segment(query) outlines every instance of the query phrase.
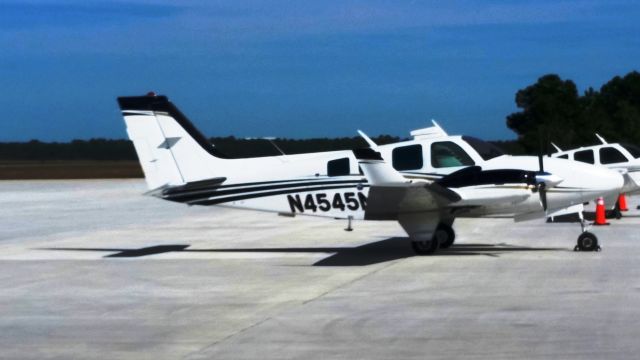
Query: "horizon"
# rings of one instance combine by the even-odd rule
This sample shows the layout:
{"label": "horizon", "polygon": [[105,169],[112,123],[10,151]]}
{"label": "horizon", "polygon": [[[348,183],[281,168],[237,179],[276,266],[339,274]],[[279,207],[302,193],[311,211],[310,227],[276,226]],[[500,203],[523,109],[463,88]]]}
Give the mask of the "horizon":
{"label": "horizon", "polygon": [[0,62],[0,74],[4,91],[0,101],[5,113],[0,126],[0,142],[23,142],[35,139],[45,142],[65,142],[95,138],[126,139],[125,127],[116,103],[116,96],[141,95],[151,91],[166,95],[208,137],[273,137],[293,139],[355,137],[357,128],[369,134],[408,137],[411,130],[428,127],[433,118],[449,133],[470,135],[493,141],[516,139],[516,135],[506,127],[506,116],[517,110],[514,99],[517,91],[534,83],[539,77],[552,72],[575,82],[582,94],[589,86],[598,89],[610,79],[640,69],[636,60],[640,58],[640,5],[630,1],[492,1],[479,4],[470,1],[434,2],[387,1],[291,2],[214,1],[192,0],[174,4],[167,0],[89,1],[68,0],[62,1],[43,0],[0,3],[0,44],[4,50]]}

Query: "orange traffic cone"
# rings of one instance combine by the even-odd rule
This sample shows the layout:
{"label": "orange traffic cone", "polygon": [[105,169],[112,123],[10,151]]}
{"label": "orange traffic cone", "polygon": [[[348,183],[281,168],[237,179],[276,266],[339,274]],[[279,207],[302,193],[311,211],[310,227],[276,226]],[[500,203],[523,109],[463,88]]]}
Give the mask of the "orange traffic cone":
{"label": "orange traffic cone", "polygon": [[629,210],[627,206],[626,198],[625,194],[620,194],[618,200],[619,210],[622,211],[627,211]]}
{"label": "orange traffic cone", "polygon": [[594,225],[608,225],[610,224],[606,222],[605,212],[605,208],[604,201],[602,197],[598,197],[596,204],[596,209]]}

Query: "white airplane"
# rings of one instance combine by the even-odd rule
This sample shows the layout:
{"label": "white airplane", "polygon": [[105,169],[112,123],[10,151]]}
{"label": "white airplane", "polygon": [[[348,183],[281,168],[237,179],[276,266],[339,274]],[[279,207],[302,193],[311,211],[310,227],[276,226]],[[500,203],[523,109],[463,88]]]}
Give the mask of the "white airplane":
{"label": "white airplane", "polygon": [[[495,147],[471,137],[448,136],[438,126],[414,131],[412,140],[378,146],[363,134],[372,147],[365,149],[234,159],[228,158],[212,145],[166,97],[151,93],[146,96],[117,98],[130,136],[143,169],[150,194],[163,199],[194,205],[215,205],[280,213],[286,215],[310,215],[353,220],[397,220],[409,237],[417,254],[429,254],[453,244],[455,236],[452,226],[455,217],[512,216],[517,221],[580,211],[583,203],[597,197],[619,192],[623,184],[622,175],[608,169],[562,159],[522,156],[504,156]],[[575,250],[594,251],[599,249],[597,236],[587,231],[588,225],[582,220],[582,233],[578,238]]]}
{"label": "white airplane", "polygon": [[640,192],[640,148],[634,145],[617,143],[609,143],[602,137],[596,133],[596,137],[600,140],[601,144],[569,150],[562,150],[556,145],[552,143],[557,152],[552,154],[550,157],[568,159],[578,161],[590,164],[601,165],[620,172],[624,177],[625,183],[620,193],[630,194]]}

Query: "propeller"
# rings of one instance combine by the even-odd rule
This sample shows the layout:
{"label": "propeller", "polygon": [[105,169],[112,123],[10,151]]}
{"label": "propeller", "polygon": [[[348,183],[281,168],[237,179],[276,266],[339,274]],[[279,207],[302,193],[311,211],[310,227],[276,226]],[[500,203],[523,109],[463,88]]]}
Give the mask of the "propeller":
{"label": "propeller", "polygon": [[544,211],[546,212],[548,208],[547,193],[548,189],[555,186],[564,180],[560,177],[549,173],[544,170],[543,149],[542,129],[540,129],[539,136],[539,141],[540,143],[538,155],[539,170],[535,175],[537,190],[539,192],[540,198]]}
{"label": "propeller", "polygon": [[548,206],[547,197],[547,187],[545,182],[544,181],[540,181],[540,174],[543,170],[542,161],[542,156],[539,155],[540,168],[540,172],[536,175],[536,179],[537,187],[539,192],[540,198],[543,208],[544,211],[547,211]]}

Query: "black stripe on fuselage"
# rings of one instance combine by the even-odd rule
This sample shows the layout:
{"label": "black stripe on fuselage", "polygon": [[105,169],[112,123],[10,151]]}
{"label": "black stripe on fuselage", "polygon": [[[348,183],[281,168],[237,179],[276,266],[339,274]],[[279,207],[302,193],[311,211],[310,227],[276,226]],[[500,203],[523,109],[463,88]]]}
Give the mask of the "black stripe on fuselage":
{"label": "black stripe on fuselage", "polygon": [[441,178],[447,175],[442,174],[434,173],[415,172],[411,171],[410,171],[402,171],[401,174],[404,175],[418,175],[430,177],[436,177]]}
{"label": "black stripe on fuselage", "polygon": [[307,182],[337,181],[344,181],[363,182],[367,182],[366,178],[361,176],[355,175],[358,178],[349,180],[332,180],[328,178],[314,178],[302,179],[280,180],[270,181],[256,182],[242,183],[222,185],[219,188],[240,187],[259,185],[275,184],[284,183]]}
{"label": "black stripe on fuselage", "polygon": [[[206,189],[202,189],[172,193],[166,193],[162,195],[164,199],[180,202],[191,202],[198,199],[209,198],[213,196],[221,196],[244,193],[262,191],[291,188],[299,188],[312,187],[322,185],[349,185],[356,186],[365,184],[367,180],[347,180],[325,181],[317,181],[299,181],[295,183],[289,183],[269,185],[259,186],[244,186],[239,188],[219,190],[221,187],[214,187]],[[247,184],[238,184],[242,186]]]}
{"label": "black stripe on fuselage", "polygon": [[[246,194],[235,196],[222,198],[206,199],[189,202],[193,205],[215,205],[223,203],[256,198],[280,195],[302,192],[343,189],[358,189],[354,186],[337,185],[335,186],[325,186],[309,188],[310,187],[302,188],[294,188],[275,191],[271,191],[252,194]],[[363,188],[370,186],[368,185],[362,185]]]}

